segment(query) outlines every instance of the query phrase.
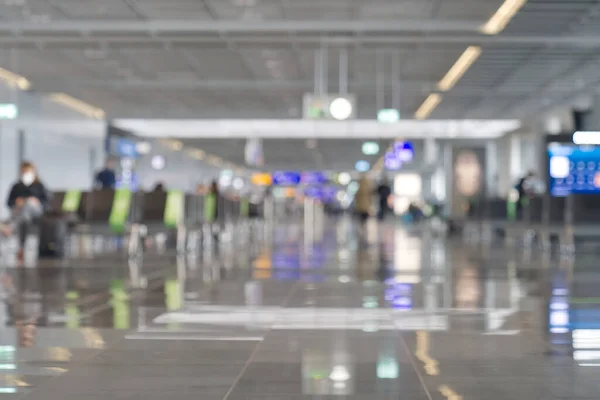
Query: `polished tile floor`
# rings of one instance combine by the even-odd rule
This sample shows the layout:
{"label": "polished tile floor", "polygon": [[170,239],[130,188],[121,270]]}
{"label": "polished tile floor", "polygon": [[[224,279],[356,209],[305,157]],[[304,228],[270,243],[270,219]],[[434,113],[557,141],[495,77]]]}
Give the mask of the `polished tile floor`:
{"label": "polished tile floor", "polygon": [[166,254],[148,254],[141,260],[129,261],[117,255],[59,261],[26,262],[24,267],[3,266],[2,287],[5,306],[0,313],[0,398],[33,400],[154,399],[158,400],[409,399],[421,400],[600,399],[600,298],[598,294],[600,275],[593,255],[564,260],[547,254],[505,248],[498,244],[473,247],[455,239],[388,225],[369,229],[372,246],[357,246],[349,220],[328,220],[323,231],[306,235],[299,225],[287,224],[235,231],[234,244],[225,239],[218,250],[210,247],[180,258]]}

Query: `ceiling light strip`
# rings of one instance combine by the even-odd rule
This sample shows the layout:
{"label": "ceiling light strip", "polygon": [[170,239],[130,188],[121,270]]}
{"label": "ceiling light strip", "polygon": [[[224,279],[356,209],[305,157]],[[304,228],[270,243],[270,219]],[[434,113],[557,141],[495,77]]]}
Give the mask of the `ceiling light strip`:
{"label": "ceiling light strip", "polygon": [[504,2],[497,11],[481,29],[482,32],[489,35],[496,35],[503,31],[512,19],[528,0],[505,0]]}
{"label": "ceiling light strip", "polygon": [[55,102],[91,118],[99,119],[103,119],[105,116],[105,112],[100,108],[91,105],[81,100],[75,98],[65,93],[54,93],[49,96],[49,98],[51,101]]}
{"label": "ceiling light strip", "polygon": [[22,90],[27,90],[31,88],[31,83],[24,77],[18,74],[12,72],[3,68],[0,68],[0,79],[7,83],[11,87],[16,88]]}
{"label": "ceiling light strip", "polygon": [[438,84],[439,91],[448,91],[455,85],[471,66],[479,57],[482,51],[481,47],[477,46],[469,46],[462,54]]}
{"label": "ceiling light strip", "polygon": [[191,157],[196,159],[198,160],[202,160],[206,157],[206,153],[201,149],[193,148],[195,149],[189,149],[189,151],[188,152]]}
{"label": "ceiling light strip", "polygon": [[431,93],[426,99],[416,112],[415,114],[415,118],[421,120],[426,119],[442,100],[442,95],[437,93]]}

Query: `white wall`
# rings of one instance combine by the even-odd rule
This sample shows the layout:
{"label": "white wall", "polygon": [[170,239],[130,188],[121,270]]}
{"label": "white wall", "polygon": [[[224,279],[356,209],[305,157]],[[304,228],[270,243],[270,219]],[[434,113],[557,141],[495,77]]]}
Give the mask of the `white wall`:
{"label": "white wall", "polygon": [[498,195],[506,197],[511,189],[515,186],[519,179],[530,171],[535,172],[543,181],[545,174],[545,152],[544,135],[543,131],[537,130],[533,127],[516,131],[501,138],[496,141],[496,148],[498,152]]}
{"label": "white wall", "polygon": [[[19,130],[25,133],[24,159],[33,162],[38,168],[40,177],[50,190],[63,190],[69,188],[89,189],[91,185],[92,169],[98,168],[104,160],[104,140],[106,125],[104,121],[90,120],[77,113],[47,100],[38,95],[15,91],[0,86],[0,103],[15,103],[19,109],[19,118],[10,121],[6,120],[0,122],[0,203],[0,219],[6,218],[9,213],[5,203],[10,188],[18,178],[19,148]],[[91,166],[90,149],[96,149],[96,165]]]}

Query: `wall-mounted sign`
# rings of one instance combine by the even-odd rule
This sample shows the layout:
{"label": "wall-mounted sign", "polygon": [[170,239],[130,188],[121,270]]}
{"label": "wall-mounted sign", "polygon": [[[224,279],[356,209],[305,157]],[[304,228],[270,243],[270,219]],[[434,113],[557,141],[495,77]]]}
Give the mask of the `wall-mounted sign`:
{"label": "wall-mounted sign", "polygon": [[480,190],[482,186],[483,172],[482,167],[476,153],[471,150],[465,149],[460,152],[457,157],[454,168],[454,175],[456,187],[459,194],[467,197],[471,197],[477,194]]}
{"label": "wall-mounted sign", "polygon": [[14,104],[0,104],[0,119],[10,119],[8,120],[16,119],[18,116],[18,109],[16,105]]}

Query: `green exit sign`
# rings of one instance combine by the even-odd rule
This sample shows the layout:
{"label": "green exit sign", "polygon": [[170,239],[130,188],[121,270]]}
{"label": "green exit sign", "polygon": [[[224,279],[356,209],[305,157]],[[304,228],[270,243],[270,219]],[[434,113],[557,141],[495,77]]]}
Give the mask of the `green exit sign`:
{"label": "green exit sign", "polygon": [[17,118],[18,114],[18,109],[16,105],[14,104],[0,104],[0,119],[13,119]]}
{"label": "green exit sign", "polygon": [[382,109],[378,111],[378,113],[377,120],[382,123],[394,123],[399,121],[400,119],[400,114],[398,110],[394,109]]}

